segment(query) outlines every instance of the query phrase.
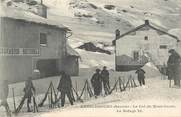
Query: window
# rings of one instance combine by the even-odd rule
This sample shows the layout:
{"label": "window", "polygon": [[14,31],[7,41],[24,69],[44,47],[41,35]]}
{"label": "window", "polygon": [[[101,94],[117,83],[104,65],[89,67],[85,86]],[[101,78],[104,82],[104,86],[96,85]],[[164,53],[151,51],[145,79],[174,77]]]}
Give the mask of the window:
{"label": "window", "polygon": [[145,40],[147,41],[148,40],[148,36],[145,36],[144,39]]}
{"label": "window", "polygon": [[47,34],[45,33],[40,33],[40,45],[44,47],[47,46]]}
{"label": "window", "polygon": [[139,52],[138,51],[134,51],[133,54],[133,59],[137,61],[138,59],[139,61]]}
{"label": "window", "polygon": [[160,45],[160,49],[167,49],[167,45]]}

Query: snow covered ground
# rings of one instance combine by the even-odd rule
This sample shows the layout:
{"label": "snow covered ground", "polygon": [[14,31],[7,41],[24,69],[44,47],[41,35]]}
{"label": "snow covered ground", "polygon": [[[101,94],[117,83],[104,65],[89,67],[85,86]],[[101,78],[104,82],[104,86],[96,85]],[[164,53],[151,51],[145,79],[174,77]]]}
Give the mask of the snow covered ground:
{"label": "snow covered ground", "polygon": [[[168,30],[172,33],[180,37],[179,33],[181,26],[180,18],[181,8],[181,2],[178,0],[119,0],[110,1],[106,0],[64,0],[56,0],[56,6],[51,5],[51,9],[49,12],[49,17],[47,18],[53,19],[57,19],[64,24],[72,29],[73,35],[69,40],[70,45],[75,48],[79,45],[86,42],[92,42],[96,43],[101,42],[111,44],[112,40],[115,38],[114,33],[115,30],[118,29],[120,30],[121,34],[127,31],[132,29],[137,26],[143,24],[145,19],[149,19],[153,23]],[[114,68],[114,55],[99,54],[102,58],[106,58],[101,61],[95,57],[94,58],[91,56],[97,56],[99,53],[94,53],[86,52],[78,50],[82,58],[80,67],[87,67],[108,65],[108,67]],[[116,8],[109,10],[104,8],[104,5],[114,5]],[[66,6],[66,12],[62,13],[56,12],[55,8],[63,12]],[[47,4],[53,4],[53,2],[46,1]],[[91,6],[91,4],[97,7],[97,8]],[[90,17],[86,17],[86,15],[90,15]],[[89,56],[91,60],[89,62]],[[90,56],[86,55],[90,54]],[[77,15],[74,14],[79,14]]]}
{"label": "snow covered ground", "polygon": [[[43,117],[53,116],[58,117],[60,113],[60,115],[65,116],[71,115],[78,116],[84,116],[91,117],[104,116],[108,117],[113,116],[119,117],[117,116],[141,116],[145,117],[145,114],[147,114],[146,117],[149,116],[161,116],[168,117],[166,116],[172,117],[172,116],[176,117],[180,117],[181,115],[180,109],[181,107],[180,95],[181,91],[180,89],[170,88],[168,88],[168,82],[167,80],[149,79],[150,80],[146,80],[147,86],[145,87],[140,87],[126,91],[126,92],[119,93],[121,92],[115,92],[111,95],[106,97],[101,97],[98,99],[89,101],[79,106],[79,104],[77,109],[68,108],[60,112],[56,112],[56,113],[53,112],[40,115]],[[141,112],[137,112],[139,111],[136,109],[140,109]],[[78,109],[81,107],[86,107],[84,108]],[[87,109],[86,106],[90,106]]]}
{"label": "snow covered ground", "polygon": [[[73,31],[73,36],[69,38],[70,45],[78,51],[81,56],[80,65],[80,76],[72,78],[74,87],[76,80],[79,84],[77,90],[81,90],[86,79],[90,79],[94,69],[107,65],[109,69],[114,69],[114,54],[110,55],[96,52],[88,52],[76,48],[86,42],[103,43],[110,45],[114,38],[114,32],[116,29],[120,29],[121,34],[143,23],[145,19],[149,19],[152,22],[167,29],[171,33],[180,37],[181,25],[181,0],[44,0],[44,4],[48,6],[48,19],[57,21],[69,27]],[[76,102],[76,104],[71,107],[67,104],[65,108],[61,108],[48,110],[47,106],[40,109],[41,113],[26,113],[26,105],[22,113],[17,116],[22,117],[55,117],[72,115],[73,116],[83,116],[81,117],[90,116],[94,117],[97,116],[113,116],[112,113],[116,116],[125,115],[135,116],[136,115],[146,117],[142,114],[150,113],[150,116],[158,115],[166,117],[167,116],[173,116],[176,114],[180,117],[181,113],[179,110],[181,107],[181,89],[175,88],[168,88],[168,80],[160,80],[160,74],[149,62],[144,68],[147,74],[145,75],[153,77],[146,80],[146,87],[139,87],[122,92],[115,92],[111,95],[106,97],[100,97],[97,99],[92,99],[88,100],[84,103]],[[50,78],[42,79],[34,81],[35,86],[37,90],[37,101],[40,102],[48,86],[51,80],[56,87],[60,77],[52,77]],[[8,101],[10,104],[11,110],[13,110],[13,106],[12,93],[11,89],[15,87],[16,99],[17,103],[20,102],[23,92],[24,82],[10,85],[10,97]],[[123,77],[129,75],[131,73],[118,73],[111,71],[111,87],[115,83],[115,79],[119,76]],[[152,106],[146,108],[144,107],[135,109],[140,109],[144,112],[134,112],[133,105],[138,106]],[[84,105],[97,106],[105,106],[102,108],[80,108]],[[114,5],[116,9],[109,10],[104,8],[104,5]],[[16,7],[26,8],[25,4],[15,3]],[[4,109],[0,107],[0,117],[5,115]],[[124,110],[122,109],[131,109],[133,112],[118,112]],[[169,107],[160,107],[154,108],[153,105],[162,106],[171,106]],[[108,47],[112,52],[114,47],[110,46]],[[125,107],[115,108],[116,105]],[[90,3],[96,6],[97,8],[91,6]],[[133,70],[132,74],[135,78]]]}
{"label": "snow covered ground", "polygon": [[[169,81],[167,80],[160,80],[160,77],[156,77],[154,78],[150,78],[146,79],[146,86],[142,87],[131,88],[131,89],[127,88],[127,90],[123,92],[115,91],[110,95],[105,97],[101,96],[96,99],[92,98],[91,99],[87,99],[84,103],[78,102],[76,102],[74,106],[69,106],[68,102],[64,108],[59,108],[51,109],[49,110],[47,106],[40,108],[40,113],[25,113],[26,109],[24,108],[22,112],[18,114],[18,117],[55,117],[64,116],[62,117],[69,116],[76,116],[74,117],[83,116],[92,117],[103,116],[103,115],[107,117],[113,115],[118,116],[122,115],[127,116],[125,115],[133,116],[137,115],[140,116],[144,116],[144,114],[150,114],[150,116],[165,116],[163,117],[169,116],[180,117],[181,115],[180,109],[181,107],[181,89],[179,88],[173,88],[175,87],[169,88],[169,85],[168,87]],[[8,101],[10,104],[11,109],[13,109],[12,99],[11,97]],[[3,108],[0,108],[2,117],[5,114]],[[20,82],[16,87],[21,86]],[[37,99],[38,102],[41,99]]]}

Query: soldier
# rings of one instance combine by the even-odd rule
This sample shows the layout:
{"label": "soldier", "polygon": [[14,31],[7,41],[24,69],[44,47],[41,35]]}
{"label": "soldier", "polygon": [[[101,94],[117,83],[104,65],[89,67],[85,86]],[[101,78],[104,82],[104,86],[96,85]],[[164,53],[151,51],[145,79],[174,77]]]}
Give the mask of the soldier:
{"label": "soldier", "polygon": [[145,72],[143,69],[139,68],[135,73],[137,73],[138,77],[138,79],[140,86],[145,85],[145,74],[144,76]]}
{"label": "soldier", "polygon": [[8,81],[6,80],[2,80],[4,81],[0,81],[0,97],[1,101],[0,106],[4,106],[5,110],[6,108],[6,113],[7,117],[11,117],[11,112],[9,108],[9,106],[7,102],[8,93],[9,93]]}
{"label": "soldier", "polygon": [[110,94],[109,93],[110,88],[109,81],[109,71],[108,71],[106,66],[104,66],[102,72],[101,70],[101,75],[104,88],[105,94],[106,95]]}
{"label": "soldier", "polygon": [[69,100],[71,105],[73,105],[72,90],[72,83],[70,75],[66,74],[63,70],[61,73],[61,78],[57,89],[61,92],[61,106],[64,107],[65,101],[65,96],[66,94]]}
{"label": "soldier", "polygon": [[181,58],[179,54],[173,49],[170,49],[169,52],[171,55],[170,54],[169,58],[167,62],[168,68],[168,79],[171,80],[173,79],[174,81],[174,85],[179,86],[180,86],[180,68]]}
{"label": "soldier", "polygon": [[27,97],[27,108],[28,108],[27,112],[31,112],[30,105],[28,105],[32,102],[31,101],[32,98],[34,92],[35,94],[35,88],[32,82],[32,77],[29,77],[25,82],[25,86],[24,91],[25,95],[24,93],[25,100]]}
{"label": "soldier", "polygon": [[91,79],[91,83],[94,89],[94,94],[97,99],[97,96],[99,96],[101,92],[102,88],[101,79],[100,69],[96,69],[96,74],[95,72]]}

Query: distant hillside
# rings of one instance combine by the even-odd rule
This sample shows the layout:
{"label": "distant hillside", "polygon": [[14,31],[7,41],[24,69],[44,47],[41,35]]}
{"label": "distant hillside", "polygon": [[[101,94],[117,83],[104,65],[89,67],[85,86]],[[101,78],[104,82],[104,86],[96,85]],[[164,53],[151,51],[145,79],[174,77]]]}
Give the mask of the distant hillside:
{"label": "distant hillside", "polygon": [[[113,51],[114,47],[111,47],[111,42],[115,37],[114,33],[116,29],[119,29],[121,33],[123,33],[139,25],[143,24],[145,19],[149,19],[153,23],[166,29],[171,33],[176,35],[180,37],[181,23],[181,0],[43,0],[43,4],[45,4],[48,8],[48,19],[56,20],[63,24],[67,26],[72,30],[73,34],[69,39],[70,45],[74,48],[76,48],[84,43],[91,42],[104,45],[109,45],[105,48]],[[92,60],[88,61],[89,56],[86,59],[84,55],[90,56],[88,53],[78,50],[82,58],[81,63],[82,66],[89,66],[89,67],[102,65],[106,64],[112,67],[114,63],[114,55],[107,55],[99,53],[102,58],[102,60],[96,57],[92,58],[92,56],[97,56],[98,53],[96,52],[91,53]],[[15,7],[24,10],[30,10],[29,6],[27,4],[20,2],[16,1],[23,1],[23,0],[0,0],[7,4],[10,1],[11,1],[11,7]],[[35,2],[40,3],[40,0],[38,0]],[[31,6],[31,10],[33,11],[33,6]]]}

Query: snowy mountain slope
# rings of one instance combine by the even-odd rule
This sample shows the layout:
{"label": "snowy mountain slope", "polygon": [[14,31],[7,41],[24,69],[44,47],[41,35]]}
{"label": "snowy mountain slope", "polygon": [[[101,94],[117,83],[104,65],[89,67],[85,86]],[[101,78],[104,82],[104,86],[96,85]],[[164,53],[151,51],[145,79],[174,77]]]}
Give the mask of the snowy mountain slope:
{"label": "snowy mountain slope", "polygon": [[[43,0],[43,3],[48,6],[48,19],[55,20],[69,27],[73,31],[73,36],[69,38],[69,42],[72,47],[76,47],[86,42],[90,42],[99,43],[97,42],[108,43],[110,46],[112,41],[115,38],[114,33],[116,29],[120,29],[121,34],[139,25],[143,24],[145,19],[148,19],[159,26],[163,27],[178,35],[180,31],[174,31],[175,29],[180,30],[181,28],[181,0]],[[110,58],[114,58],[114,55],[106,55],[100,53],[105,62],[106,63],[110,63],[114,64],[114,59],[109,59]],[[92,67],[92,62],[82,59],[81,66],[86,66]],[[95,56],[94,62],[98,60],[97,53],[91,53],[91,56]],[[114,7],[111,9],[107,9],[104,5],[111,5]],[[16,3],[16,6],[20,7],[20,8],[24,6],[24,4]],[[89,56],[88,53],[82,52],[79,54],[82,56],[86,55]],[[109,67],[113,67],[115,65],[110,65]],[[98,65],[104,65],[104,61],[103,63]],[[107,60],[103,58],[107,58],[109,56]],[[41,0],[36,0],[39,1]],[[81,57],[84,58],[86,57]],[[99,64],[94,64],[97,65]]]}
{"label": "snowy mountain slope", "polygon": [[[116,28],[120,29],[121,33],[123,33],[131,29],[136,26],[141,25],[145,19],[148,19],[159,26],[163,27],[169,30],[176,28],[178,29],[181,28],[181,21],[179,20],[181,17],[181,1],[177,0],[176,1],[172,0],[164,1],[166,0],[148,0],[150,1],[144,0],[116,0],[112,1],[102,0],[96,1],[98,0],[72,0],[68,2],[71,4],[67,4],[68,0],[65,1],[66,8],[70,9],[65,12],[72,15],[65,15],[73,18],[71,22],[67,23],[61,20],[64,23],[69,26],[72,30],[74,34],[70,39],[69,43],[73,46],[78,44],[90,41],[95,42],[106,42],[110,43],[114,38],[114,32]],[[50,13],[50,18],[56,18],[60,14],[53,13],[52,10]],[[106,5],[113,5],[116,7],[110,10],[109,10],[104,7]],[[84,65],[86,64],[90,66],[92,63],[83,59]],[[55,0],[60,3],[65,4],[60,0]],[[57,7],[60,4],[56,4]],[[59,7],[60,9],[65,7]],[[96,62],[96,56],[94,60]],[[54,17],[51,14],[54,14]],[[97,34],[101,34],[100,36]],[[91,6],[94,5],[94,7]]]}
{"label": "snowy mountain slope", "polygon": [[[181,37],[180,33],[181,29],[181,0],[114,0],[44,0],[44,2],[48,7],[48,19],[50,19],[58,21],[72,29],[73,36],[69,38],[69,42],[71,46],[75,48],[81,56],[80,65],[81,68],[95,68],[106,65],[109,69],[114,67],[114,54],[110,55],[94,52],[88,52],[84,50],[77,49],[77,47],[83,44],[83,43],[91,41],[92,42],[97,43],[101,42],[111,44],[111,42],[114,38],[114,33],[115,29],[119,28],[122,34],[123,33],[130,29],[143,23],[145,19],[150,19],[154,23],[160,26],[167,28],[169,32],[178,36]],[[99,104],[116,105],[136,104],[134,105],[143,104],[143,105],[147,102],[151,105],[156,104],[161,105],[165,104],[176,105],[177,109],[181,108],[180,98],[181,99],[180,93],[180,89],[172,88],[168,88],[168,80],[159,80],[160,78],[148,79],[146,81],[147,86],[145,88],[139,87],[127,91],[122,93],[115,92],[114,94],[106,97],[100,97],[95,100],[91,100],[83,104],[79,103],[72,107],[67,107],[63,109],[59,109],[49,110],[46,109],[39,113],[22,113],[18,116],[27,117],[34,117],[65,116],[68,114],[73,113],[75,117],[79,112],[83,115],[89,115],[94,114],[97,112],[101,115],[102,113],[109,112],[114,112],[115,110],[108,109],[102,108],[104,109],[91,109],[93,108],[85,109],[79,109],[82,105],[86,105],[88,104],[92,105]],[[47,85],[52,79],[51,78],[47,82],[45,78],[43,82],[41,79],[42,85],[37,90],[43,89],[42,93],[46,91]],[[158,109],[160,110],[157,114],[160,112],[169,112],[174,114],[181,112],[174,109]],[[160,75],[153,66],[148,64],[145,68],[149,73],[152,67],[152,71],[157,73],[152,75]],[[115,5],[115,9],[111,10],[105,9],[103,5]],[[24,87],[24,83],[20,83],[21,86],[15,85],[18,88],[14,89],[22,93],[22,87]],[[92,70],[89,74],[87,74],[88,69],[84,75],[80,74],[85,78],[90,78],[93,72]],[[9,99],[11,104],[11,110],[13,107],[13,103],[12,99]],[[59,79],[57,78],[53,78],[55,84]],[[91,7],[90,3],[96,6],[97,9]],[[146,112],[148,111],[153,114],[153,110],[143,110]],[[22,3],[16,3],[20,5],[19,7],[23,7]],[[0,116],[2,116],[6,113],[0,113]],[[114,84],[114,79],[110,81]],[[0,112],[5,111],[1,108]],[[117,116],[120,116],[120,113],[117,113]],[[113,47],[108,47],[112,49],[113,51]],[[39,86],[38,82],[35,84]],[[76,4],[72,4],[73,1]]]}
{"label": "snowy mountain slope", "polygon": [[[116,0],[112,1],[102,0],[97,1],[95,0],[64,0],[66,1],[60,0],[53,0],[57,3],[55,8],[58,8],[60,12],[61,11],[66,11],[63,13],[65,13],[69,14],[70,12],[73,14],[79,11],[86,12],[91,12],[93,16],[97,18],[105,21],[111,19],[111,24],[113,28],[114,26],[114,21],[116,17],[123,21],[125,20],[134,25],[138,25],[145,19],[152,19],[152,22],[165,26],[169,28],[178,27],[180,27],[180,22],[176,19],[180,18],[181,8],[181,2],[178,0],[167,0],[169,1],[161,0],[148,0],[150,1],[142,0]],[[115,5],[115,9],[111,10],[104,9],[104,5]],[[90,3],[96,6],[98,8],[96,9],[86,4],[90,4]],[[107,20],[106,17],[107,15],[110,16]],[[47,3],[53,3],[48,0]],[[137,24],[133,23],[137,21]],[[121,28],[125,28],[127,26],[125,26]],[[64,14],[60,14],[58,15],[62,15]],[[63,7],[61,6],[64,5]],[[55,7],[50,7],[53,8]],[[124,10],[126,11],[121,11]],[[100,18],[105,18],[103,19]],[[173,22],[176,21],[178,22]],[[179,24],[179,25],[175,25],[178,24]]]}
{"label": "snowy mountain slope", "polygon": [[[169,30],[176,28],[178,29],[181,28],[181,21],[179,20],[181,17],[180,12],[181,14],[181,1],[177,0],[176,1],[172,0],[164,1],[166,0],[152,0],[148,1],[144,0],[116,0],[112,1],[102,0],[97,1],[95,0],[74,0],[73,3],[76,4],[73,8],[69,5],[69,12],[75,13],[80,12],[80,15],[86,14],[86,12],[91,14],[91,18],[82,17],[78,17],[80,20],[77,27],[70,23],[70,25],[69,25],[72,29],[74,33],[73,37],[70,39],[70,44],[74,45],[76,42],[79,43],[87,41],[96,41],[98,40],[104,42],[108,42],[110,43],[114,37],[114,33],[115,29],[119,28],[122,34],[128,30],[129,30],[138,25],[142,24],[145,19],[149,19],[152,22],[156,24]],[[109,10],[104,8],[104,5],[115,5],[115,9]],[[89,3],[90,3],[94,5],[98,8],[96,9],[90,8],[90,6],[86,5]],[[94,23],[98,21],[103,22],[103,24],[100,24]],[[97,35],[97,33],[98,33],[102,34],[102,38]],[[106,36],[106,33],[110,35],[111,36]],[[86,23],[92,25],[85,25]],[[74,18],[78,18],[75,15]],[[89,64],[91,63],[86,63]]]}

